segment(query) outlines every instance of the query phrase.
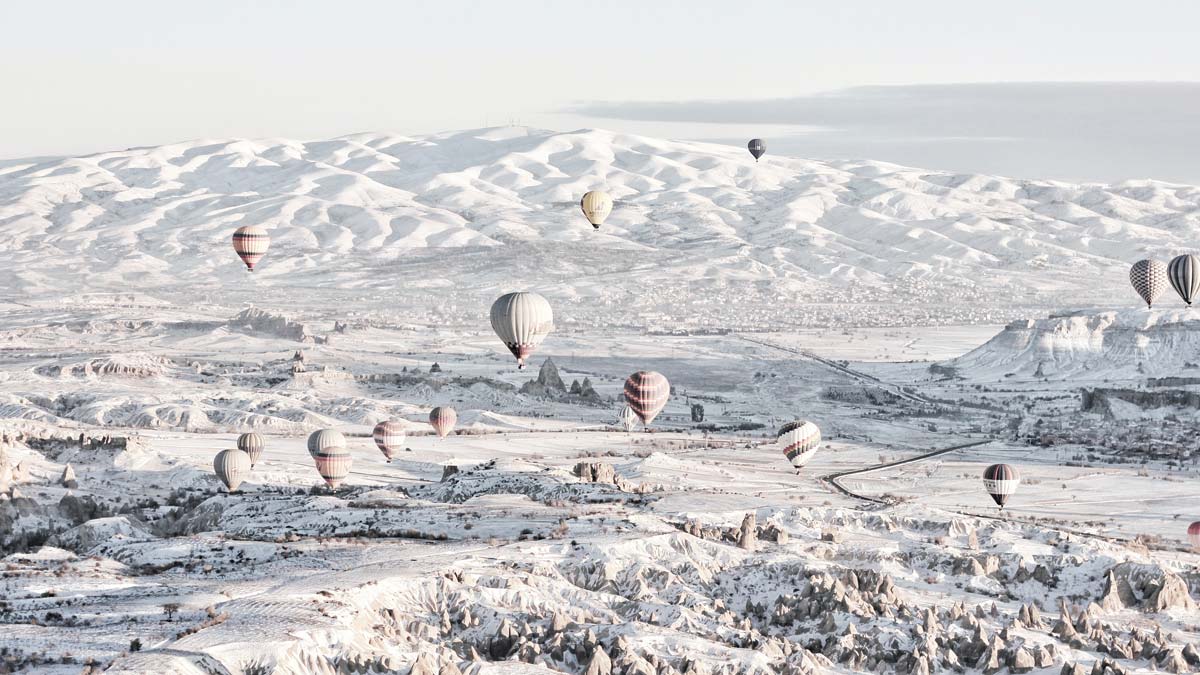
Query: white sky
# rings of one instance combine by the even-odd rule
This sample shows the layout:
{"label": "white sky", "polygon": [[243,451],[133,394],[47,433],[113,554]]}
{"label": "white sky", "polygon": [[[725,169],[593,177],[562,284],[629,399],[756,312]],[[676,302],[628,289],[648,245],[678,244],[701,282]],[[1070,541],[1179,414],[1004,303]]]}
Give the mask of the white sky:
{"label": "white sky", "polygon": [[983,2],[912,0],[908,2],[681,1],[577,2],[344,0],[340,2],[112,0],[108,1],[0,2],[0,157],[75,153],[196,138],[282,136],[317,138],[367,130],[419,133],[513,122],[553,128],[577,128],[579,119],[554,113],[576,102],[671,101],[786,97],[864,84],[1015,81],[1200,81],[1200,2],[1076,0]]}

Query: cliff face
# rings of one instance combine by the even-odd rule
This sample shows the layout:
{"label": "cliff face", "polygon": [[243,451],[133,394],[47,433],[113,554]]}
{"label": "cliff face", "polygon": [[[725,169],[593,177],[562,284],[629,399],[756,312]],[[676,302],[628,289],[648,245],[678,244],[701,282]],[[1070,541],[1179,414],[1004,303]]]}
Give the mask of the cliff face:
{"label": "cliff face", "polygon": [[1111,410],[1111,401],[1122,401],[1143,409],[1166,408],[1170,407],[1200,410],[1200,391],[1168,390],[1146,390],[1105,388],[1085,389],[1081,390],[1081,411],[1108,414]]}
{"label": "cliff face", "polygon": [[1108,377],[1139,378],[1146,376],[1161,377],[1185,376],[1189,370],[1200,376],[1195,364],[1200,361],[1200,315],[1181,310],[1156,310],[1134,309],[1130,310],[1053,316],[1045,319],[1015,321],[985,344],[963,356],[935,365],[940,370],[952,369],[954,373],[970,378],[1018,377],[1057,380],[1083,376],[1093,379]]}
{"label": "cliff face", "polygon": [[314,338],[310,333],[306,325],[294,321],[284,316],[269,313],[257,308],[247,308],[229,321],[229,329],[252,333],[266,333],[277,337],[304,342],[313,342]]}

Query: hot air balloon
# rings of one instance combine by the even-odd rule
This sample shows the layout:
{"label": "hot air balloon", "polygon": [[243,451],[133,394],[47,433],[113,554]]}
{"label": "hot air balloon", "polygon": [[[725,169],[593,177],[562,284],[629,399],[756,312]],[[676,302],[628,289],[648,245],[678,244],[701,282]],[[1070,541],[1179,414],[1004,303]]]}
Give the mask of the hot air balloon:
{"label": "hot air balloon", "polygon": [[353,461],[353,457],[345,447],[333,446],[317,454],[314,459],[318,471],[328,486],[332,489],[337,489],[349,474]]}
{"label": "hot air balloon", "polygon": [[373,431],[373,437],[377,446],[388,461],[392,460],[394,454],[402,449],[406,436],[406,429],[402,422],[391,420],[377,423]]}
{"label": "hot air balloon", "polygon": [[445,438],[453,429],[457,420],[457,413],[453,408],[445,406],[440,406],[433,409],[429,416],[429,420],[435,431],[440,438]]}
{"label": "hot air balloon", "polygon": [[308,438],[307,445],[310,456],[315,457],[319,454],[335,447],[346,448],[346,439],[340,432],[334,429],[323,429],[312,433]]}
{"label": "hot air balloon", "polygon": [[248,454],[238,449],[226,449],[217,454],[214,460],[214,471],[230,493],[236,492],[243,481],[249,476],[252,467],[251,460]]}
{"label": "hot air balloon", "polygon": [[663,409],[668,399],[670,392],[670,386],[667,378],[659,373],[652,371],[638,371],[627,378],[624,387],[624,394],[626,401],[644,425],[648,426]]}
{"label": "hot air balloon", "polygon": [[554,328],[552,310],[547,300],[539,294],[530,292],[517,292],[503,295],[494,302],[490,311],[490,320],[494,331],[517,359],[519,369],[525,368],[525,360]]}
{"label": "hot air balloon", "polygon": [[1003,509],[1009,497],[1016,491],[1020,480],[1020,476],[1015,468],[1006,464],[994,464],[986,468],[982,476],[985,488],[999,507]]}
{"label": "hot air balloon", "polygon": [[811,422],[800,420],[787,423],[780,428],[777,435],[777,445],[797,471],[807,464],[815,453],[821,440],[821,433],[818,427]]}
{"label": "hot air balloon", "polygon": [[1196,548],[1200,548],[1200,521],[1197,521],[1190,524],[1187,531],[1189,540],[1192,546]]}
{"label": "hot air balloon", "polygon": [[613,208],[613,202],[610,196],[606,192],[597,190],[587,192],[581,200],[581,207],[585,216],[597,231],[604,221],[610,214]]}
{"label": "hot air balloon", "polygon": [[638,416],[630,405],[625,405],[618,415],[616,424],[628,432],[634,429],[638,421]]}
{"label": "hot air balloon", "polygon": [[1132,265],[1129,276],[1131,284],[1147,304],[1148,308],[1152,307],[1153,302],[1157,299],[1166,288],[1168,284],[1167,266],[1159,261],[1146,259],[1138,261]]}
{"label": "hot air balloon", "polygon": [[253,272],[255,266],[268,250],[270,243],[270,236],[264,228],[256,225],[247,225],[237,229],[233,235],[232,240],[234,249],[247,267],[248,271]]}
{"label": "hot air balloon", "polygon": [[246,453],[250,457],[252,469],[256,465],[265,447],[265,439],[259,434],[252,432],[241,434],[238,438],[236,443],[238,449]]}
{"label": "hot air balloon", "polygon": [[1175,257],[1168,265],[1168,277],[1172,286],[1189,307],[1192,303],[1192,299],[1200,295],[1200,256],[1186,254]]}
{"label": "hot air balloon", "polygon": [[757,162],[766,152],[766,148],[765,143],[760,139],[757,138],[749,140],[748,144],[748,149]]}

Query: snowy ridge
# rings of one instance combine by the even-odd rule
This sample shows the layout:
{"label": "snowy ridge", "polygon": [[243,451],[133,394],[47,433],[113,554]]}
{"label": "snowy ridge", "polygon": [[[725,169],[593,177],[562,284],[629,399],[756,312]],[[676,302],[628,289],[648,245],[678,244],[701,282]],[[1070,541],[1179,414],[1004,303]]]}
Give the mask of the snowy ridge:
{"label": "snowy ridge", "polygon": [[[0,261],[5,287],[34,293],[84,288],[133,290],[196,283],[245,286],[247,279],[228,241],[236,226],[259,223],[270,231],[273,243],[253,282],[260,288],[334,281],[341,287],[435,287],[451,274],[461,288],[552,282],[559,297],[612,293],[650,282],[744,287],[765,297],[886,301],[897,295],[929,300],[1025,301],[1039,297],[1068,302],[1100,298],[1099,287],[1123,284],[1128,262],[1148,254],[1163,257],[1194,245],[1200,224],[1200,188],[1140,180],[1107,187],[926,171],[870,161],[820,162],[770,156],[757,165],[743,148],[648,138],[596,130],[561,133],[523,128],[494,128],[412,138],[364,133],[325,141],[263,140],[200,141],[69,158],[8,162],[0,170]],[[580,194],[606,188],[617,202],[613,214],[597,234],[577,210]],[[440,275],[421,274],[426,265],[436,265]]]}

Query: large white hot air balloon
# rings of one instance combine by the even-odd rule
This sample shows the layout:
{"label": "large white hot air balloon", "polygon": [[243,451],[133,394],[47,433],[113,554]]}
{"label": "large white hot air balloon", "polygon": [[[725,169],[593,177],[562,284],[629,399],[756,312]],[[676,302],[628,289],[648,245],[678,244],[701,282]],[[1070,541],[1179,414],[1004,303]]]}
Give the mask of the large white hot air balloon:
{"label": "large white hot air balloon", "polygon": [[441,438],[445,438],[453,429],[457,420],[457,414],[454,408],[446,406],[440,406],[433,409],[429,416],[429,421],[437,434]]}
{"label": "large white hot air balloon", "polygon": [[406,429],[404,423],[394,420],[379,422],[373,429],[373,438],[377,446],[388,461],[392,460],[394,454],[402,450],[406,437]]}
{"label": "large white hot air balloon", "polygon": [[337,489],[349,474],[353,461],[353,457],[345,447],[333,446],[317,454],[314,458],[317,470],[328,486],[332,489]]}
{"label": "large white hot air balloon", "polygon": [[335,447],[345,448],[347,443],[345,437],[338,431],[334,429],[323,429],[312,433],[308,438],[307,447],[311,457],[315,457],[319,454]]}
{"label": "large white hot air balloon", "polygon": [[256,225],[247,225],[237,229],[233,235],[232,240],[233,248],[246,266],[249,272],[253,272],[256,265],[265,254],[270,246],[270,236],[264,228]]}
{"label": "large white hot air balloon", "polygon": [[659,373],[652,371],[638,371],[627,378],[624,387],[624,396],[629,406],[647,428],[665,406],[670,394],[670,385],[666,377]]}
{"label": "large white hot air balloon", "polygon": [[587,192],[581,200],[581,208],[588,221],[593,225],[594,229],[598,230],[613,209],[613,202],[610,196],[604,191],[596,190]]}
{"label": "large white hot air balloon", "polygon": [[257,463],[260,458],[265,447],[265,439],[260,434],[253,432],[241,434],[238,438],[236,443],[238,449],[246,453],[250,457],[252,469]]}
{"label": "large white hot air balloon", "polygon": [[1157,260],[1144,259],[1136,262],[1132,265],[1129,276],[1131,284],[1137,292],[1147,304],[1148,308],[1152,307],[1153,303],[1164,291],[1168,285],[1167,265]]}
{"label": "large white hot air balloon", "polygon": [[516,292],[503,295],[493,303],[490,313],[490,320],[494,331],[517,359],[519,369],[525,368],[525,360],[554,328],[552,310],[547,300],[539,294],[530,292]]}
{"label": "large white hot air balloon", "polygon": [[230,493],[236,492],[244,480],[249,476],[252,467],[251,460],[248,454],[238,449],[226,449],[217,454],[214,460],[214,472]]}
{"label": "large white hot air balloon", "polygon": [[810,421],[797,420],[783,425],[779,430],[777,436],[777,445],[797,471],[807,464],[816,452],[821,439],[821,433],[818,427]]}

